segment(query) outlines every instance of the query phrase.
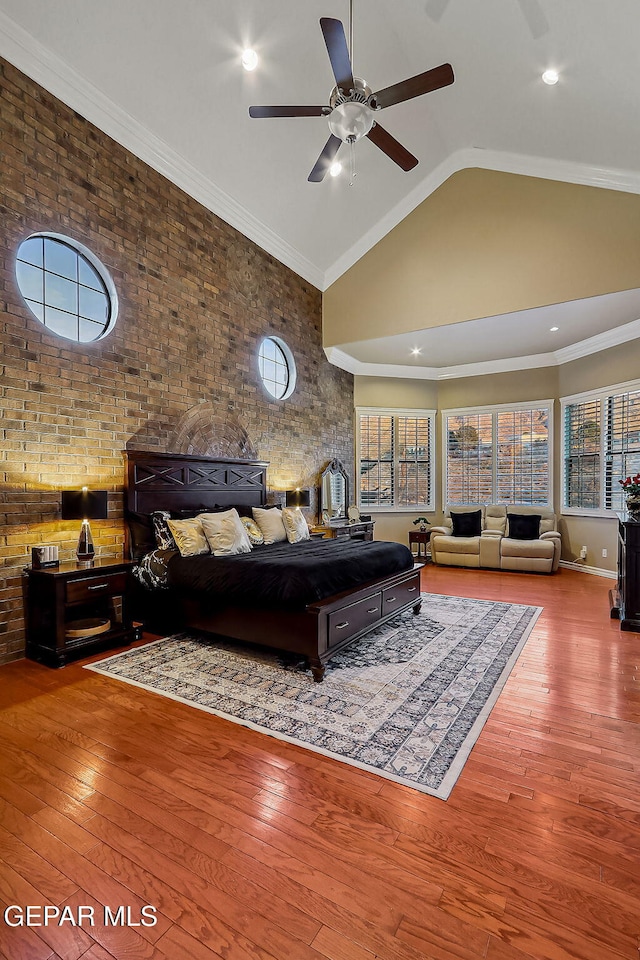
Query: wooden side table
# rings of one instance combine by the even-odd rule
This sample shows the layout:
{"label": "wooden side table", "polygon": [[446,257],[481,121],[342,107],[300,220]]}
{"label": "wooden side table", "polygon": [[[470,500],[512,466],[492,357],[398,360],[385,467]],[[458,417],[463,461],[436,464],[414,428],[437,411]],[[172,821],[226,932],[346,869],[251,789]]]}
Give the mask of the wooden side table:
{"label": "wooden side table", "polygon": [[409,532],[409,548],[411,549],[413,544],[417,544],[418,548],[416,556],[419,559],[427,560],[430,556],[430,552],[428,548],[430,540],[430,531],[422,531],[418,530]]}
{"label": "wooden side table", "polygon": [[[128,602],[132,560],[98,559],[89,567],[73,562],[63,562],[59,566],[37,570],[25,568],[24,575],[25,612],[27,624],[27,657],[54,667],[63,666],[68,660],[87,655],[96,650],[127,644],[138,638],[139,628],[133,625]],[[72,628],[75,621],[100,617],[110,622],[108,631],[90,636],[77,636],[78,631]]]}

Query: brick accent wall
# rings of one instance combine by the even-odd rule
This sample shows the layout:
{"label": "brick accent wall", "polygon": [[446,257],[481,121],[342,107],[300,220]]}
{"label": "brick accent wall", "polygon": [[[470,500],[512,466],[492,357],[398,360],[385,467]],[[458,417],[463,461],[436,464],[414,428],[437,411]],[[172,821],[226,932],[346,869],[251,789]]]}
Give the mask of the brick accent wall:
{"label": "brick accent wall", "polygon": [[[102,556],[122,555],[122,452],[125,447],[260,458],[270,461],[269,482],[274,500],[288,487],[315,484],[326,462],[336,455],[349,466],[353,461],[353,377],[327,363],[321,347],[321,293],[4,61],[0,60],[0,229],[3,238],[0,259],[0,663],[24,655],[24,634],[21,572],[35,543],[58,543],[62,558],[73,558],[79,525],[60,521],[60,489],[84,486],[109,490],[109,521],[91,524],[97,549]],[[109,270],[119,295],[119,317],[113,333],[95,344],[76,344],[49,334],[24,305],[15,281],[14,260],[19,243],[33,232],[45,230],[69,235],[90,248]],[[294,395],[282,403],[271,400],[261,384],[256,361],[259,340],[270,333],[284,338],[296,360],[298,379]]]}

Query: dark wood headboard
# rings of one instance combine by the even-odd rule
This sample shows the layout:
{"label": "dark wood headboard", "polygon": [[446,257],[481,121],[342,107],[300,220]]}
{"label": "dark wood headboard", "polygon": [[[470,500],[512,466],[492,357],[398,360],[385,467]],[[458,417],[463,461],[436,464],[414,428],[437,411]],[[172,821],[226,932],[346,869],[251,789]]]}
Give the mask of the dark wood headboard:
{"label": "dark wood headboard", "polygon": [[182,510],[231,505],[261,506],[266,504],[266,478],[267,462],[250,460],[216,459],[207,457],[144,451],[126,450],[124,455],[126,466],[125,508],[128,513],[134,512],[148,514],[158,509]]}

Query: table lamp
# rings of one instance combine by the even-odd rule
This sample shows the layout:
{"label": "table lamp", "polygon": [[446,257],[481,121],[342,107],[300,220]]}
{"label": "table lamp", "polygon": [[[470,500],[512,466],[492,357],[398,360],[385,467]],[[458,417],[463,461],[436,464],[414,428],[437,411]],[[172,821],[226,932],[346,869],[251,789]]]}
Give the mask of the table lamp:
{"label": "table lamp", "polygon": [[307,489],[305,490],[298,488],[294,490],[288,490],[285,492],[286,504],[287,507],[310,507],[310,491]]}
{"label": "table lamp", "polygon": [[107,491],[89,491],[87,487],[83,487],[81,491],[62,491],[62,520],[82,520],[76,553],[79,562],[89,562],[93,560],[95,552],[89,521],[107,519]]}

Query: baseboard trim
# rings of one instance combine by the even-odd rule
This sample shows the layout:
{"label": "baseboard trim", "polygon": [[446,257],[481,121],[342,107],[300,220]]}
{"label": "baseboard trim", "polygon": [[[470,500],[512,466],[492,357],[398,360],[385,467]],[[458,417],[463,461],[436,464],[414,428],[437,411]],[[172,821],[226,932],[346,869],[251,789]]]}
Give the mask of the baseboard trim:
{"label": "baseboard trim", "polygon": [[617,573],[613,571],[568,561],[563,561],[561,560],[559,565],[564,568],[578,571],[593,575],[599,576],[614,580],[617,580]]}

